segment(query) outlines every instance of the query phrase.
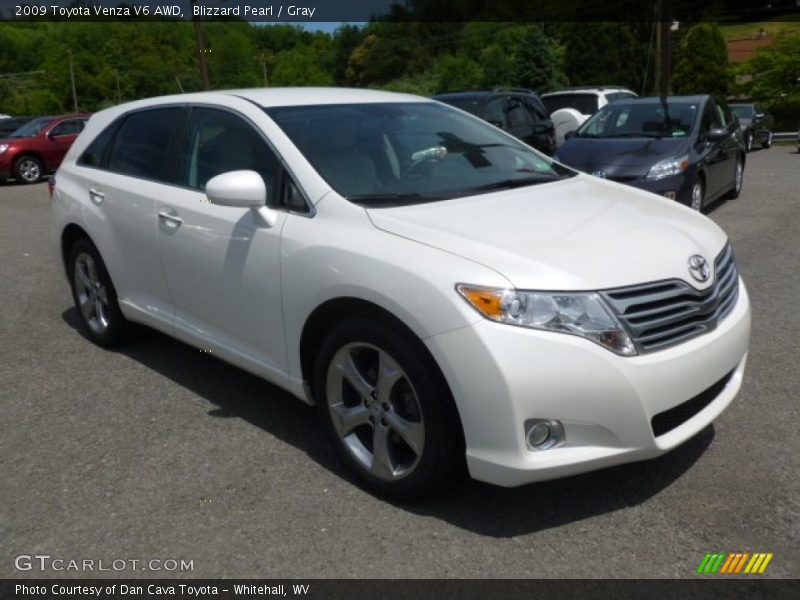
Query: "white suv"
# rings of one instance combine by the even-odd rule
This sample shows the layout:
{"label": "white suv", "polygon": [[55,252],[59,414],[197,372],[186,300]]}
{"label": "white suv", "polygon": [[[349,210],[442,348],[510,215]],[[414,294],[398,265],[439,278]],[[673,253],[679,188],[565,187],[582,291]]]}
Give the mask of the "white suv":
{"label": "white suv", "polygon": [[265,378],[318,408],[346,462],[374,489],[392,496],[417,495],[449,483],[465,469],[475,478],[507,487],[656,456],[691,438],[719,415],[739,391],[746,360],[750,323],[749,301],[725,233],[705,216],[648,193],[574,172],[472,115],[423,98],[375,91],[307,88],[210,92],[136,101],[95,114],[57,172],[53,202],[55,239],[87,337],[101,345],[121,344],[130,321],[146,324]]}
{"label": "white suv", "polygon": [[566,134],[577,129],[587,119],[601,108],[615,100],[636,97],[636,92],[620,87],[574,87],[545,94],[540,97],[550,115],[555,129],[556,145],[560,146],[563,142]]}

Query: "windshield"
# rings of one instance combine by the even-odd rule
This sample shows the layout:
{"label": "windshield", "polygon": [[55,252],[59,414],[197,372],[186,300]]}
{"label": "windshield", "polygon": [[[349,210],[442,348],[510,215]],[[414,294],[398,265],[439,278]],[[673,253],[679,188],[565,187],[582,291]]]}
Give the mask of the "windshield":
{"label": "windshield", "polygon": [[44,117],[29,122],[15,130],[9,137],[14,138],[34,137],[43,131],[54,119],[50,117]]}
{"label": "windshield", "polygon": [[730,105],[731,110],[738,118],[745,119],[749,119],[753,117],[754,110],[752,105]]}
{"label": "windshield", "polygon": [[651,137],[655,138],[670,137],[676,138],[689,136],[698,115],[698,105],[687,103],[647,103],[629,104],[620,100],[606,106],[585,122],[576,133],[577,137],[598,138]]}
{"label": "windshield", "polygon": [[325,180],[341,195],[356,203],[372,206],[418,203],[451,198],[557,180],[575,173],[479,120],[443,105],[429,102],[414,103],[380,103],[276,107],[265,109]]}
{"label": "windshield", "polygon": [[560,94],[542,97],[541,99],[550,114],[562,108],[571,108],[575,109],[582,114],[589,115],[593,114],[598,108],[598,98],[596,94],[582,93],[574,94]]}

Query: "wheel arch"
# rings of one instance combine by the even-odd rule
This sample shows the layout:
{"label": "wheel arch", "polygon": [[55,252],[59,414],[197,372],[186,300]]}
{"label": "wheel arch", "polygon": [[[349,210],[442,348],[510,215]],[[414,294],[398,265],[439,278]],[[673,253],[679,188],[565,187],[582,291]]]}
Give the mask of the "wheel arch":
{"label": "wheel arch", "polygon": [[89,234],[80,226],[74,223],[69,223],[63,228],[60,239],[60,246],[62,262],[65,272],[69,276],[67,272],[68,268],[69,254],[72,247],[79,239],[86,239],[96,247],[97,247]]}
{"label": "wheel arch", "polygon": [[300,338],[299,348],[302,379],[306,382],[309,400],[313,401],[313,373],[316,351],[325,337],[338,322],[351,317],[360,316],[367,316],[399,329],[415,342],[419,350],[435,370],[435,375],[446,389],[459,419],[459,425],[463,434],[460,414],[450,386],[441,368],[421,338],[402,320],[383,307],[373,302],[352,296],[343,296],[327,300],[315,308],[305,321]]}

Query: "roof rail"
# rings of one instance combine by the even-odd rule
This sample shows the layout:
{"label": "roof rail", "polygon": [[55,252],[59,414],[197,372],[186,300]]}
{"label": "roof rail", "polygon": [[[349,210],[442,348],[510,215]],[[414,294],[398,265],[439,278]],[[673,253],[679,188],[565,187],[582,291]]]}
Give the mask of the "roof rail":
{"label": "roof rail", "polygon": [[612,89],[629,90],[625,87],[620,85],[587,85],[585,86],[572,86],[564,88],[558,91],[582,90],[597,89],[595,90],[603,91],[607,89]]}
{"label": "roof rail", "polygon": [[516,87],[504,87],[500,86],[492,88],[492,92],[511,92],[524,93],[535,94],[536,92],[528,88]]}

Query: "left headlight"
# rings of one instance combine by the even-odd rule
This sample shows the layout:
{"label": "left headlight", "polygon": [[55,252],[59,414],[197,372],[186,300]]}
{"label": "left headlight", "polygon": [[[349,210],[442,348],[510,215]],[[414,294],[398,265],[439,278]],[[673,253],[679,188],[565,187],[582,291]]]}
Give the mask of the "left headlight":
{"label": "left headlight", "polygon": [[8,144],[0,144],[0,154],[4,153],[8,150],[9,146]]}
{"label": "left headlight", "polygon": [[647,179],[660,179],[671,176],[678,175],[689,167],[689,157],[687,155],[677,158],[672,158],[658,162],[651,167],[646,176]]}
{"label": "left headlight", "polygon": [[618,354],[629,356],[637,354],[633,341],[618,320],[595,292],[563,293],[539,292],[492,288],[459,284],[455,287],[462,297],[485,317],[497,322],[529,328],[573,334],[589,339]]}

